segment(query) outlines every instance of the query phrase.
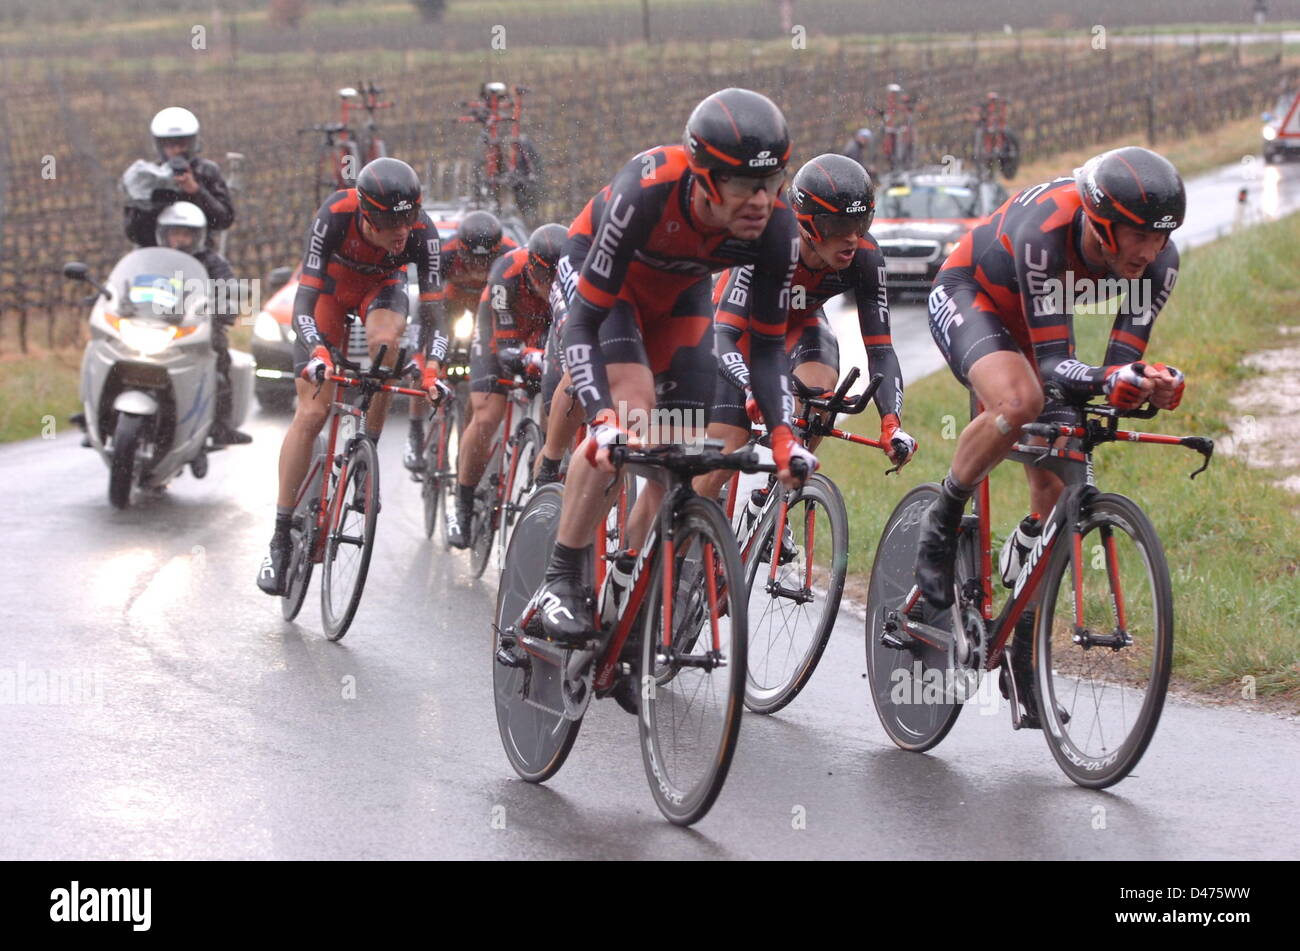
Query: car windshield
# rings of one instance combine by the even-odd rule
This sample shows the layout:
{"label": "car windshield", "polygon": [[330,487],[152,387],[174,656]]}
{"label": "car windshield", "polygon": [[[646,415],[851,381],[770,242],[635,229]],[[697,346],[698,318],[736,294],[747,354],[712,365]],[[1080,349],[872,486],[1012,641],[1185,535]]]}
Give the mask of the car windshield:
{"label": "car windshield", "polygon": [[887,188],[877,215],[882,218],[940,219],[947,218],[967,218],[978,217],[976,193],[971,188],[957,186],[915,185],[901,185]]}

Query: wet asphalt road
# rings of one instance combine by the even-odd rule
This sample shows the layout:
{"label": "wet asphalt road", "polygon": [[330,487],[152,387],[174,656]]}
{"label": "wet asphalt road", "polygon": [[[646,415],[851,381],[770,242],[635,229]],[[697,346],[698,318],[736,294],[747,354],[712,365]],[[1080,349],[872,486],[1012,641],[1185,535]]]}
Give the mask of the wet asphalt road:
{"label": "wet asphalt road", "polygon": [[[437,554],[421,535],[419,493],[401,470],[396,428],[382,442],[384,506],[370,579],[355,625],[339,645],[322,638],[315,585],[298,623],[282,622],[277,602],[256,591],[253,578],[271,525],[274,462],[284,418],[257,416],[250,424],[256,443],[215,456],[206,481],[184,478],[121,514],[106,504],[106,468],[73,434],[0,448],[0,476],[11,492],[2,594],[11,616],[0,651],[0,676],[26,675],[26,702],[0,704],[0,858],[168,858],[917,857],[1086,858],[1294,857],[1300,850],[1297,724],[1272,717],[1170,701],[1155,739],[1135,774],[1106,793],[1076,788],[1059,773],[1039,733],[1012,733],[1005,706],[994,716],[969,708],[940,747],[925,756],[896,750],[880,729],[865,689],[863,622],[846,610],[806,692],[774,718],[746,715],[729,781],[713,811],[693,830],[674,829],[659,816],[647,788],[633,720],[609,701],[594,704],[566,766],[544,787],[517,780],[501,748],[492,704],[489,627],[495,583],[468,579],[461,556]],[[84,675],[81,702],[48,703],[34,691],[41,678],[76,671]]]}

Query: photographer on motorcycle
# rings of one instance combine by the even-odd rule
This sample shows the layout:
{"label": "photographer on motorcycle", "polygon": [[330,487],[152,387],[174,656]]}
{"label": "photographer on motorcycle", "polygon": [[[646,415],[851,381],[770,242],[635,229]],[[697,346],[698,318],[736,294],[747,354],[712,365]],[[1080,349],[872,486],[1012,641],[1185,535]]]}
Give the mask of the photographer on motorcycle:
{"label": "photographer on motorcycle", "polygon": [[[203,211],[192,202],[180,201],[165,208],[158,215],[152,244],[180,251],[197,259],[205,268],[211,281],[222,282],[233,280],[234,272],[228,261],[207,243],[207,222]],[[253,440],[251,436],[231,426],[232,390],[230,379],[231,363],[228,334],[238,314],[227,293],[208,298],[223,303],[223,312],[213,313],[211,320],[211,342],[216,355],[217,389],[214,423],[210,431],[210,437],[215,445],[247,444]]]}
{"label": "photographer on motorcycle", "polygon": [[[152,118],[150,129],[161,164],[170,168],[171,179],[162,179],[146,200],[129,200],[124,210],[126,236],[139,247],[155,246],[158,217],[165,208],[178,202],[191,202],[204,214],[208,231],[220,231],[229,228],[235,217],[230,191],[216,163],[199,157],[199,122],[190,110],[174,106],[163,109]],[[136,162],[124,175],[123,186],[131,193],[127,180],[144,163]]]}

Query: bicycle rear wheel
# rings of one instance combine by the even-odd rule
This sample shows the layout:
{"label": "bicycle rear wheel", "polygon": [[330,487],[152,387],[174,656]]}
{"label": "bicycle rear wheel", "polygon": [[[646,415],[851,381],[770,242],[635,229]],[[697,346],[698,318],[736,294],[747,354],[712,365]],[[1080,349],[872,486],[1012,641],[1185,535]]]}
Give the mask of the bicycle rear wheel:
{"label": "bicycle rear wheel", "polygon": [[[849,545],[847,515],[839,490],[825,475],[814,474],[788,505],[787,523],[794,541],[793,557],[784,564],[788,547],[775,537],[780,505],[771,503],[755,535],[753,554],[746,566],[749,618],[748,672],[745,690],[745,705],[754,712],[768,714],[778,711],[794,699],[808,682],[828,643],[837,616],[846,576]],[[772,573],[772,552],[778,552],[775,577]]]}
{"label": "bicycle rear wheel", "polygon": [[[1083,787],[1104,788],[1122,780],[1140,760],[1158,725],[1170,676],[1174,633],[1172,589],[1165,557],[1156,530],[1138,506],[1123,496],[1101,493],[1086,505],[1082,519],[1082,562],[1075,571],[1071,537],[1060,538],[1043,579],[1034,648],[1036,690],[1044,733],[1054,758],[1069,778]],[[1083,624],[1076,624],[1075,577],[1081,579]]]}
{"label": "bicycle rear wheel", "polygon": [[356,440],[345,457],[346,472],[343,481],[336,486],[333,498],[339,499],[337,515],[326,539],[322,572],[321,607],[323,624],[328,638],[336,642],[346,634],[360,602],[373,550],[379,504],[379,472],[377,455],[373,441],[366,435]]}
{"label": "bicycle rear wheel", "polygon": [[[915,582],[914,571],[921,519],[939,493],[939,485],[930,482],[914,488],[902,499],[886,523],[877,550],[869,582],[866,627],[866,658],[871,696],[882,725],[892,741],[901,748],[919,753],[937,745],[948,733],[963,707],[951,688],[955,671],[950,652],[914,640],[903,649],[892,646],[884,640],[887,613],[900,609]],[[951,631],[951,610],[937,610],[921,598],[912,615],[922,623]],[[968,561],[974,550],[972,545],[959,546],[959,578],[963,561]]]}
{"label": "bicycle rear wheel", "polygon": [[507,651],[517,666],[506,665],[498,656],[502,632],[515,623],[543,581],[547,558],[555,540],[563,496],[563,486],[547,484],[534,493],[519,518],[505,560],[496,602],[493,665],[494,698],[499,731],[507,757],[520,777],[530,782],[543,782],[562,767],[577,736],[581,721],[565,718],[560,690],[561,671],[548,651],[528,652],[517,646]]}
{"label": "bicycle rear wheel", "polygon": [[314,567],[313,554],[317,537],[317,517],[320,500],[321,481],[327,461],[323,451],[323,439],[317,438],[317,453],[313,458],[309,484],[293,512],[290,529],[292,552],[286,572],[287,577],[285,591],[281,601],[282,615],[285,620],[293,621],[299,613],[306,597]]}
{"label": "bicycle rear wheel", "polygon": [[[673,554],[677,579],[684,563],[695,560],[705,567],[699,578],[706,597],[698,635],[685,640],[675,636],[670,656],[664,656],[663,559],[667,551],[663,541],[651,567],[652,581],[643,608],[646,619],[642,634],[640,673],[639,732],[645,769],[657,806],[670,823],[692,825],[708,812],[723,786],[735,748],[741,720],[746,664],[746,625],[742,565],[733,535],[722,511],[713,501],[692,497],[677,511]],[[656,670],[667,666],[673,672],[667,683],[656,683]],[[673,626],[697,624],[694,617],[673,618]]]}

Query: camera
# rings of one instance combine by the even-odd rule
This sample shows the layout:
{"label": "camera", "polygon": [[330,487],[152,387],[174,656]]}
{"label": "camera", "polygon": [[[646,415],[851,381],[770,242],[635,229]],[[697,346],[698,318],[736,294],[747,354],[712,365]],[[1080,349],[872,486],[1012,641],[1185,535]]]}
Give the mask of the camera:
{"label": "camera", "polygon": [[167,160],[167,164],[174,176],[178,176],[190,171],[190,166],[188,161],[184,158],[180,156],[173,156]]}

